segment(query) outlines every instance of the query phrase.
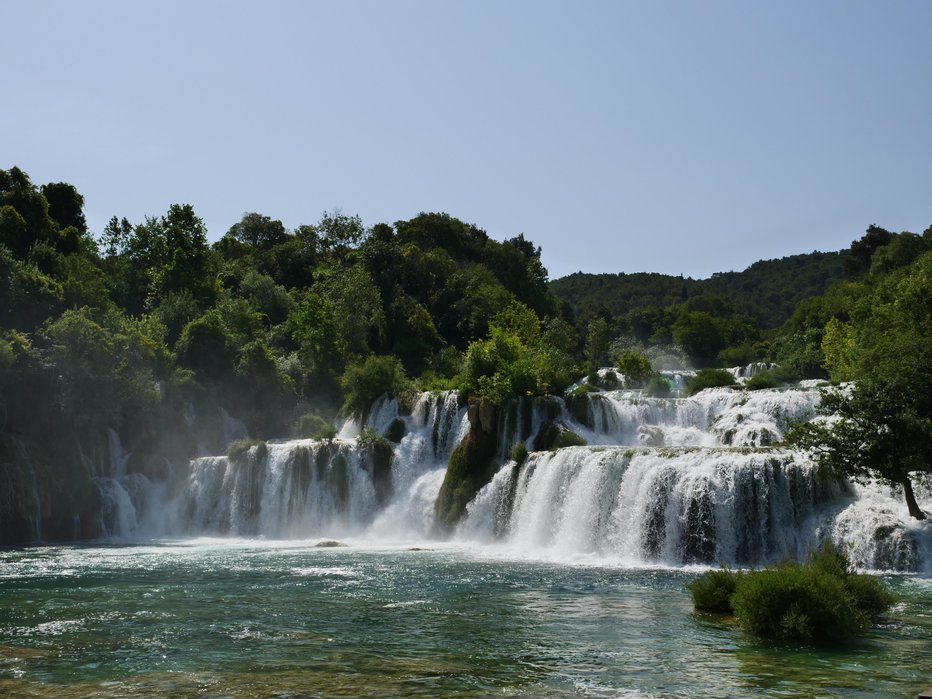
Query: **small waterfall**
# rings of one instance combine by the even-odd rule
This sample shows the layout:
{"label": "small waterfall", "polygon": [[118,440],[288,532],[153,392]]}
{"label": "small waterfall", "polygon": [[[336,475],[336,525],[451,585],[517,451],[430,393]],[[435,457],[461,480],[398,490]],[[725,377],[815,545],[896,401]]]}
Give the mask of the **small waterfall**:
{"label": "small waterfall", "polygon": [[777,365],[773,363],[761,362],[755,362],[744,366],[740,366],[728,368],[727,371],[732,374],[737,381],[742,382],[754,377],[763,372],[768,371],[772,371]]}
{"label": "small waterfall", "polygon": [[533,442],[544,424],[550,420],[567,420],[565,404],[562,399],[555,397],[519,397],[508,402],[500,411],[498,433],[498,449],[497,460],[501,465],[510,459],[511,450],[518,442],[523,442],[529,451],[533,449]]}
{"label": "small waterfall", "polygon": [[468,421],[457,392],[425,393],[417,397],[410,416],[402,417],[397,399],[386,396],[375,402],[364,426],[382,434],[396,418],[405,420],[406,433],[388,456],[387,472],[382,471],[374,448],[355,422],[347,421],[340,434],[356,433],[352,439],[340,437],[333,440],[303,440],[255,445],[238,458],[204,457],[191,461],[187,486],[169,506],[177,523],[175,534],[204,534],[285,538],[321,536],[335,537],[371,533],[396,536],[426,536],[433,524],[433,507],[449,455],[468,430]]}
{"label": "small waterfall", "polygon": [[42,541],[42,507],[39,488],[39,479],[34,465],[30,460],[29,467],[31,478],[32,490],[35,512],[33,524],[33,533],[34,541]]}
{"label": "small waterfall", "polygon": [[137,512],[130,495],[117,478],[101,477],[96,479],[101,503],[100,522],[99,526],[102,536],[106,538],[125,538],[133,536],[137,533]]}
{"label": "small waterfall", "polygon": [[427,392],[419,395],[412,410],[411,421],[411,428],[419,431],[428,430],[433,451],[435,458],[445,461],[459,442],[464,438],[469,429],[465,406],[460,406],[460,397],[457,391],[446,391],[438,393]]}
{"label": "small waterfall", "polygon": [[119,479],[126,475],[128,462],[131,454],[124,451],[119,435],[114,429],[108,428],[107,432],[108,436],[108,451],[109,459],[107,475],[112,478]]}
{"label": "small waterfall", "polygon": [[237,440],[249,438],[248,430],[244,422],[236,418],[229,415],[225,409],[220,408],[220,413],[222,421],[224,436],[224,444],[228,445]]}
{"label": "small waterfall", "polygon": [[584,412],[573,412],[581,434],[592,444],[669,447],[705,447],[720,446],[753,447],[767,446],[781,440],[789,421],[810,418],[819,402],[819,392],[814,388],[803,390],[763,390],[748,392],[721,388],[708,389],[690,397],[665,399],[648,397],[639,391],[615,391],[596,393],[577,399],[587,401]]}

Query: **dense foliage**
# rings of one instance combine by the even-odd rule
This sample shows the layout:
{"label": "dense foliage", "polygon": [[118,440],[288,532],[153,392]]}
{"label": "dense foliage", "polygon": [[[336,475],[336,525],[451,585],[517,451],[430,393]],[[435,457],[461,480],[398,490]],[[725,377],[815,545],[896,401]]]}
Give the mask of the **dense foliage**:
{"label": "dense foliage", "polygon": [[896,599],[876,577],[853,572],[845,555],[832,545],[824,545],[804,564],[786,562],[748,573],[726,570],[710,571],[689,584],[696,610],[720,613],[733,613],[741,626],[753,634],[771,638],[841,640],[870,626],[876,618],[892,605]]}
{"label": "dense foliage", "polygon": [[[537,247],[521,235],[499,242],[477,227],[441,213],[422,213],[409,220],[365,226],[359,217],[335,211],[291,231],[272,217],[249,211],[214,244],[191,204],[173,204],[163,213],[135,222],[114,215],[96,238],[86,225],[83,196],[67,182],[36,186],[20,168],[0,172],[0,473],[6,486],[0,506],[0,539],[26,540],[21,522],[43,520],[46,534],[68,538],[90,526],[82,516],[97,507],[86,461],[106,460],[110,430],[119,435],[129,453],[129,471],[162,476],[196,453],[219,453],[235,438],[332,437],[338,411],[363,416],[382,392],[453,388],[498,407],[517,397],[561,394],[585,371],[590,385],[642,387],[651,395],[669,395],[658,369],[687,364],[706,367],[776,360],[778,368],[756,380],[756,388],[794,378],[830,374],[833,380],[858,380],[858,388],[825,403],[852,419],[842,426],[854,428],[865,414],[902,449],[851,465],[840,449],[824,448],[831,433],[812,431],[808,445],[823,447],[847,474],[877,474],[910,489],[908,474],[929,464],[932,324],[932,228],[922,236],[872,227],[844,253],[815,253],[761,263],[702,281],[659,275],[574,275],[550,284]],[[731,382],[708,370],[691,382],[690,391]],[[869,446],[877,436],[864,431],[840,436]],[[613,362],[619,373],[597,371]],[[41,470],[41,486],[30,480]]]}
{"label": "dense foliage", "polygon": [[932,243],[932,228],[921,239],[916,236],[885,238],[874,228],[866,238],[891,241],[884,246],[874,247],[870,264],[862,263],[859,269],[869,269],[856,285],[847,286],[844,298],[832,301],[838,310],[825,322],[821,345],[825,366],[836,381],[855,381],[852,386],[823,392],[820,413],[833,418],[798,426],[790,435],[791,442],[812,450],[818,462],[852,478],[879,477],[902,488],[910,514],[917,519],[925,518],[914,497],[910,473],[932,471],[932,339],[932,252],[921,252]]}
{"label": "dense foliage", "polygon": [[[96,505],[83,455],[106,460],[108,430],[114,430],[132,455],[129,470],[154,474],[203,451],[218,453],[241,432],[260,439],[293,435],[329,436],[339,406],[348,414],[363,415],[381,393],[409,386],[460,387],[500,402],[510,396],[562,391],[576,372],[578,340],[549,288],[539,249],[521,235],[499,243],[480,229],[444,214],[421,214],[410,220],[365,227],[357,216],[326,212],[318,222],[289,230],[270,217],[250,211],[215,243],[209,245],[206,227],[190,204],[172,204],[164,214],[135,223],[114,215],[97,238],[87,229],[81,194],[66,182],[35,186],[20,168],[0,171],[0,474],[6,484],[9,540],[24,540],[30,533],[14,532],[13,522],[36,521],[35,502],[62,502],[62,494],[32,498],[34,469],[65,474],[75,463],[73,478],[49,478],[71,493],[88,495],[68,511],[41,516],[66,528]],[[49,447],[48,433],[55,433],[63,452]]]}

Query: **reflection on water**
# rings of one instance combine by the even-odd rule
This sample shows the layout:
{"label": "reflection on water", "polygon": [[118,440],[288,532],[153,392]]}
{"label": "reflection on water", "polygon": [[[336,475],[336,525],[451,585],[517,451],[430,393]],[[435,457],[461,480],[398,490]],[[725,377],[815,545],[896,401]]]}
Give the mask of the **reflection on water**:
{"label": "reflection on water", "polygon": [[932,682],[932,581],[920,578],[890,578],[903,598],[886,622],[857,641],[838,649],[756,641],[717,617],[694,614],[684,585],[695,574],[681,570],[639,569],[495,558],[477,549],[439,546],[431,551],[365,547],[315,548],[313,542],[199,541],[130,547],[50,547],[0,553],[0,696],[345,696],[376,695],[719,697],[912,696]]}

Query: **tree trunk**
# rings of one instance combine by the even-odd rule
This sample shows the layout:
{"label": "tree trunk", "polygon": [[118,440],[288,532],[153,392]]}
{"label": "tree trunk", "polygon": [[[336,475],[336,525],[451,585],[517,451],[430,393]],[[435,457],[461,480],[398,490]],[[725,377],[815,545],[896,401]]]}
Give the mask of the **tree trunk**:
{"label": "tree trunk", "polygon": [[917,504],[910,480],[907,475],[902,482],[904,490],[905,498],[910,515],[914,518],[920,520],[926,519],[926,516]]}

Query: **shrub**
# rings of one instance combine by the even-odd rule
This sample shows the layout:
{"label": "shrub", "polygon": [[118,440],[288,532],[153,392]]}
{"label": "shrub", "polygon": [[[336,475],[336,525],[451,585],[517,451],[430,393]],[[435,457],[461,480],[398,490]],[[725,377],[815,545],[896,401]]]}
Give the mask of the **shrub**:
{"label": "shrub", "polygon": [[707,573],[693,580],[687,587],[691,591],[695,608],[702,611],[721,613],[732,613],[731,598],[735,591],[739,574],[726,568]]}
{"label": "shrub", "polygon": [[599,392],[599,388],[595,385],[587,381],[587,382],[573,389],[568,395],[573,398],[585,396],[590,393]]}
{"label": "shrub", "polygon": [[666,398],[670,396],[671,392],[671,387],[670,383],[659,375],[655,374],[649,381],[645,389],[646,395],[657,398]]}
{"label": "shrub", "polygon": [[775,388],[781,385],[781,381],[770,371],[762,371],[757,374],[746,381],[744,385],[745,389],[752,391],[757,390]]}
{"label": "shrub", "polygon": [[653,374],[653,371],[650,360],[646,355],[635,351],[629,351],[622,354],[617,361],[617,365],[620,372],[624,375],[625,381],[625,388],[642,388],[646,384]]}
{"label": "shrub", "polygon": [[525,443],[519,441],[511,448],[511,459],[515,461],[520,466],[527,459],[528,451]]}
{"label": "shrub", "polygon": [[357,417],[364,416],[378,397],[386,393],[394,394],[402,390],[406,382],[404,371],[400,360],[392,355],[371,355],[361,362],[356,362],[348,366],[341,380],[345,398],[343,408],[346,413]]}
{"label": "shrub", "polygon": [[227,448],[227,457],[231,460],[235,461],[244,457],[253,446],[257,446],[257,458],[263,459],[267,452],[267,447],[264,441],[251,439],[239,439],[230,443]]}
{"label": "shrub", "polygon": [[723,369],[708,368],[701,369],[692,377],[687,381],[686,390],[688,395],[693,395],[707,388],[735,386],[735,380],[731,373]]}
{"label": "shrub", "polygon": [[846,591],[843,579],[813,565],[784,564],[773,568],[768,568],[749,575],[739,584],[731,600],[735,615],[742,626],[756,635],[786,639],[843,639],[869,626],[870,616],[858,607],[853,597]]}
{"label": "shrub", "polygon": [[618,376],[615,371],[610,370],[605,373],[602,379],[602,383],[606,389],[613,390],[617,388],[619,384],[619,380]]}
{"label": "shrub", "polygon": [[689,584],[696,609],[706,611],[733,612],[741,626],[755,635],[786,639],[818,639],[841,640],[869,626],[875,618],[893,604],[895,597],[877,578],[852,572],[845,554],[829,542],[812,553],[807,564],[786,563],[745,574],[736,574],[726,570],[707,573]]}
{"label": "shrub", "polygon": [[335,426],[328,422],[318,414],[314,413],[306,413],[298,418],[296,422],[295,429],[296,434],[299,438],[325,440],[333,439],[337,434]]}

